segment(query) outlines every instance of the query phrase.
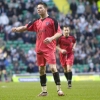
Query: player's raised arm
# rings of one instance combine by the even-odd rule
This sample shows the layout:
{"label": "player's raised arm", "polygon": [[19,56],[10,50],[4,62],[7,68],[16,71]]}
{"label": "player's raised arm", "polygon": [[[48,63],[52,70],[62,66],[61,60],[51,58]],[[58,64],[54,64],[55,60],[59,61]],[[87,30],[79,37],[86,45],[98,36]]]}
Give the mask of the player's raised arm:
{"label": "player's raised arm", "polygon": [[27,30],[27,26],[19,26],[21,27],[16,27],[12,28],[12,32],[23,32]]}

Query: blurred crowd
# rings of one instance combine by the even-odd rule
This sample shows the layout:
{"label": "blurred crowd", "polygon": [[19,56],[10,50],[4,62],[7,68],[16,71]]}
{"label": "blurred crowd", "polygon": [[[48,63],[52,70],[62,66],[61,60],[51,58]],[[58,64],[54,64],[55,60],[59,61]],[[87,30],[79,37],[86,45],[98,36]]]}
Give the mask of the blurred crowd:
{"label": "blurred crowd", "polygon": [[[69,13],[65,15],[59,11],[55,5],[52,6],[54,7],[49,7],[48,10],[50,16],[57,19],[61,27],[61,28],[66,24],[70,25],[71,29],[71,34],[74,35],[77,41],[77,45],[75,51],[75,59],[74,64],[77,65],[81,64],[80,65],[86,64],[90,67],[84,69],[83,72],[100,72],[100,27],[100,10],[98,9],[100,1],[100,0],[98,2],[92,1],[92,4],[91,4],[86,0],[80,0],[76,2],[76,0],[72,0],[70,3],[70,9]],[[18,26],[27,24],[28,22],[37,18],[38,18],[35,5],[40,1],[44,1],[47,2],[51,0],[27,0],[27,4],[25,1],[26,0],[0,0],[0,34],[4,34],[4,41],[10,41],[8,40],[14,41],[16,40],[25,42],[23,43],[26,44],[35,44],[36,40],[36,34],[32,32],[16,33],[14,33],[11,31],[12,27],[18,27]],[[23,62],[27,67],[26,71],[31,73],[36,72],[38,72],[38,69],[36,61],[36,53],[34,48],[31,48],[26,55],[26,53],[25,53],[18,47],[15,48],[11,46],[9,51],[8,53],[9,55],[6,60],[6,64],[10,63],[14,63],[14,69],[15,73],[20,73],[20,71],[24,70],[23,66],[19,67],[19,62]],[[56,55],[57,59],[57,65],[59,72],[63,72],[63,70],[60,64],[59,59],[59,55],[57,51]],[[47,64],[47,71],[49,74],[50,70]],[[76,70],[74,70],[77,74],[79,71],[75,69]]]}

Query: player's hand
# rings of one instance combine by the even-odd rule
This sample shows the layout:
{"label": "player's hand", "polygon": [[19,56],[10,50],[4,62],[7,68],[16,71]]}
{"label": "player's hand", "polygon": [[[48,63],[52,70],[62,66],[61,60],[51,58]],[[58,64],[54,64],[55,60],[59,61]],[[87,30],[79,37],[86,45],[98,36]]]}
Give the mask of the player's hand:
{"label": "player's hand", "polygon": [[52,39],[53,38],[49,37],[45,39],[44,42],[44,43],[48,44],[48,43],[52,42]]}
{"label": "player's hand", "polygon": [[62,54],[66,54],[67,51],[63,49],[60,51]]}
{"label": "player's hand", "polygon": [[15,26],[13,29],[12,27],[12,32],[17,32],[17,28]]}
{"label": "player's hand", "polygon": [[73,53],[75,50],[75,48],[72,48]]}

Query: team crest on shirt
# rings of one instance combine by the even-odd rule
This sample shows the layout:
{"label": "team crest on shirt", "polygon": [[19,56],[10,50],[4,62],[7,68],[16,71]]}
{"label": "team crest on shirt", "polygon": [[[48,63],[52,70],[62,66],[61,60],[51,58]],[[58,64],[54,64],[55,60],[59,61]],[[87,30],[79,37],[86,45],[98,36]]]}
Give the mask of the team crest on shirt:
{"label": "team crest on shirt", "polygon": [[49,25],[51,23],[47,22],[46,21],[46,25]]}

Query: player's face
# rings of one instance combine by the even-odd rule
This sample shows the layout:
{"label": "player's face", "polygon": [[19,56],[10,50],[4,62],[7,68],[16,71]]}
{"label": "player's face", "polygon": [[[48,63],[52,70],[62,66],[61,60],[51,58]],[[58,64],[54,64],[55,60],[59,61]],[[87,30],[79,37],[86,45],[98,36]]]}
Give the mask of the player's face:
{"label": "player's face", "polygon": [[48,8],[46,8],[42,5],[41,4],[37,6],[37,13],[40,15],[44,15],[46,13],[47,9]]}
{"label": "player's face", "polygon": [[70,28],[68,26],[67,28],[65,27],[64,26],[63,31],[64,36],[69,36],[70,32]]}

